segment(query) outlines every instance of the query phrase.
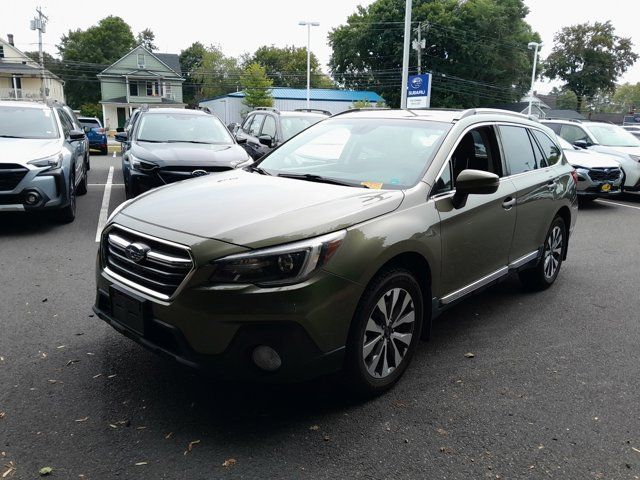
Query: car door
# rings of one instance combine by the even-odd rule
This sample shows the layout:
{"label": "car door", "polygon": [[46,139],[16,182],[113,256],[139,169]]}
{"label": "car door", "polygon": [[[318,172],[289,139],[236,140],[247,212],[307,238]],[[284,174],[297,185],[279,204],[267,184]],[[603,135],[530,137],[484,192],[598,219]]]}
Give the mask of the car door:
{"label": "car door", "polygon": [[256,147],[256,151],[260,156],[260,157],[270,152],[274,147],[277,143],[277,128],[276,119],[273,114],[266,114],[258,137],[265,137],[267,136],[271,138],[272,146],[265,145],[260,143]]}
{"label": "car door", "polygon": [[83,143],[79,140],[73,141],[70,138],[70,133],[73,129],[73,125],[65,112],[61,109],[56,109],[62,126],[65,139],[72,156],[75,160],[72,164],[75,169],[75,180],[77,184],[82,179],[84,166],[84,158],[82,148]]}
{"label": "car door", "polygon": [[260,158],[258,137],[265,115],[263,114],[252,114],[246,119],[236,136],[249,155],[254,159]]}
{"label": "car door", "polygon": [[[511,180],[503,175],[504,169],[493,125],[484,125],[465,132],[445,163],[431,193],[431,197],[435,203],[440,216],[442,247],[442,265],[441,282],[443,295],[440,300],[446,304],[507,273],[508,258],[516,221],[515,188]],[[470,195],[463,206],[455,208],[452,201],[455,190],[455,178],[465,169],[484,170],[500,176],[500,185],[494,194]]]}
{"label": "car door", "polygon": [[[557,180],[554,175],[552,166],[548,165],[546,158],[534,137],[534,132],[525,126],[515,125],[499,125],[498,132],[509,177],[516,189],[516,199],[517,219],[509,259],[510,263],[517,267],[537,257],[538,249],[542,246],[547,231],[555,213],[556,205],[555,201],[558,187]],[[559,155],[554,161],[558,161]]]}

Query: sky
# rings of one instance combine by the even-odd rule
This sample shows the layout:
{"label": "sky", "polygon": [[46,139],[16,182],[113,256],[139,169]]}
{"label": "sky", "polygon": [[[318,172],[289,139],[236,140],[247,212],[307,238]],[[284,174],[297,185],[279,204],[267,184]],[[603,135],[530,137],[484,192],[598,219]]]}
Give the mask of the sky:
{"label": "sky", "polygon": [[[324,71],[332,51],[327,42],[327,35],[331,29],[345,23],[348,16],[360,5],[367,6],[372,0],[244,0],[240,3],[217,0],[185,0],[167,7],[161,2],[79,2],[75,0],[21,0],[4,9],[0,18],[0,37],[6,40],[8,32],[14,34],[16,46],[24,51],[37,50],[37,32],[29,30],[29,21],[34,17],[36,8],[40,6],[49,19],[43,39],[45,51],[57,56],[56,46],[62,35],[73,29],[86,29],[108,15],[120,15],[131,27],[134,34],[148,27],[157,35],[155,43],[161,53],[178,53],[196,41],[220,46],[225,54],[235,56],[251,52],[264,44],[306,46],[308,28],[297,25],[300,20],[318,21],[320,25],[311,29],[311,50],[318,56]],[[541,52],[542,59],[552,50],[554,34],[565,26],[586,22],[611,20],[619,36],[631,36],[635,51],[640,54],[640,30],[638,26],[637,8],[631,7],[637,2],[629,0],[524,0],[530,11],[526,19],[540,35],[545,45]],[[618,81],[635,83],[640,81],[640,60]],[[544,94],[554,85],[547,82],[536,82],[536,90]]]}

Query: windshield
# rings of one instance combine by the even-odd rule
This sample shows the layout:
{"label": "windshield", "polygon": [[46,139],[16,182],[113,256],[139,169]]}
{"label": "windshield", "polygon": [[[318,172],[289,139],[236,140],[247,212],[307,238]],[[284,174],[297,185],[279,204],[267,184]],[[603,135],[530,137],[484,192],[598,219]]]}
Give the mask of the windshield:
{"label": "windshield", "polygon": [[428,166],[451,126],[447,123],[399,119],[345,119],[335,118],[317,124],[287,142],[267,156],[260,164],[260,168],[272,175],[312,175],[340,181],[357,186],[394,189],[409,188],[417,183]]}
{"label": "windshield", "polygon": [[185,113],[153,113],[141,117],[140,124],[137,134],[138,141],[161,142],[176,142],[214,144],[234,144],[233,140],[224,126],[216,117],[209,115],[196,115]]}
{"label": "windshield", "polygon": [[563,138],[557,135],[556,140],[560,145],[563,150],[575,150],[576,148],[566,140]]}
{"label": "windshield", "polygon": [[48,108],[46,109],[18,106],[2,106],[0,109],[0,137],[39,139],[51,139],[58,138],[58,131],[52,110]]}
{"label": "windshield", "polygon": [[310,126],[319,122],[324,117],[314,116],[281,116],[281,124],[283,136],[283,140],[287,140]]}
{"label": "windshield", "polygon": [[598,143],[605,146],[618,147],[636,147],[640,146],[640,142],[637,138],[627,131],[620,127],[615,125],[588,125],[587,127]]}

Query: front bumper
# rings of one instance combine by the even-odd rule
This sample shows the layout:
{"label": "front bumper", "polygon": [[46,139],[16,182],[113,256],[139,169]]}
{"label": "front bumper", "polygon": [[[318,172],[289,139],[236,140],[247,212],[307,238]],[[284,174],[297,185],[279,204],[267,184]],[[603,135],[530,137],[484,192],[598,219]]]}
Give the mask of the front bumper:
{"label": "front bumper", "polygon": [[622,184],[624,176],[623,177],[622,171],[619,176],[615,178],[603,180],[594,180],[590,174],[590,170],[583,168],[576,168],[578,177],[577,192],[578,196],[585,197],[606,197],[618,195],[622,192]]}
{"label": "front bumper", "polygon": [[[14,189],[6,191],[0,191],[0,212],[17,211],[35,211],[57,209],[64,207],[68,204],[69,200],[67,179],[69,174],[62,168],[49,170],[37,169],[30,169]],[[31,193],[36,193],[39,198],[37,202],[32,204],[27,204],[27,196]]]}

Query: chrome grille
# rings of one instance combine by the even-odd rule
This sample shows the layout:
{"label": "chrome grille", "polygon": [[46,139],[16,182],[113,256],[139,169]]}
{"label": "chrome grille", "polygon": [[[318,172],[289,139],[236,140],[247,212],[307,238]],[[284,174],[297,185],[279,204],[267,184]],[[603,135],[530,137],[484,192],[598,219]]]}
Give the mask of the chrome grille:
{"label": "chrome grille", "polygon": [[225,171],[232,169],[232,167],[220,166],[172,166],[162,168],[157,171],[162,180],[166,183],[171,183],[191,178],[194,178],[193,171],[204,171],[206,174]]}
{"label": "chrome grille", "polygon": [[588,173],[590,178],[594,181],[617,180],[621,175],[621,170],[618,168],[609,168],[605,169],[601,168],[593,168],[595,169],[590,169]]}
{"label": "chrome grille", "polygon": [[163,300],[168,300],[173,296],[194,268],[194,264],[189,250],[185,247],[117,226],[114,226],[103,235],[102,246],[102,252],[103,266],[106,272],[116,279],[129,286],[142,292]]}
{"label": "chrome grille", "polygon": [[17,186],[27,173],[28,169],[20,165],[14,164],[0,164],[0,191],[11,191]]}

